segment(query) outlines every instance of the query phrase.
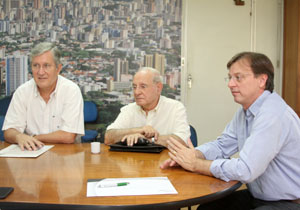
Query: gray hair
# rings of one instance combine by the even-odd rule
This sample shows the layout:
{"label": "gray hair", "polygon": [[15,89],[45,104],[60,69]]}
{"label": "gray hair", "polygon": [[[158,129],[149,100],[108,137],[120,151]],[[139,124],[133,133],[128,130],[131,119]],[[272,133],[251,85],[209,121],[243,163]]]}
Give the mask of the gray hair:
{"label": "gray hair", "polygon": [[137,73],[142,71],[147,72],[147,71],[152,73],[153,75],[153,82],[156,83],[162,83],[163,81],[159,71],[151,67],[143,67],[139,69]]}
{"label": "gray hair", "polygon": [[32,62],[33,58],[42,54],[48,51],[50,51],[52,54],[56,65],[57,67],[60,63],[61,65],[60,57],[61,59],[61,53],[59,49],[58,49],[54,43],[47,42],[43,42],[38,44],[31,50],[30,58],[30,62]]}

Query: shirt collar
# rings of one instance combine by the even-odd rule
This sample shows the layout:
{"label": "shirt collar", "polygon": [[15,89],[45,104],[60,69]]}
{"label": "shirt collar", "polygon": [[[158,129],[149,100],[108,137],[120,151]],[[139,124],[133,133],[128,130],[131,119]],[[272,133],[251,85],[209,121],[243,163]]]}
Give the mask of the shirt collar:
{"label": "shirt collar", "polygon": [[[159,100],[155,108],[149,111],[150,112],[155,111],[153,112],[157,112],[157,111],[161,105],[160,106],[163,96],[160,96]],[[142,107],[138,105],[140,111],[144,113],[146,112],[142,109]]]}
{"label": "shirt collar", "polygon": [[266,90],[255,100],[255,101],[245,112],[245,113],[248,118],[251,114],[252,115],[256,116],[265,100],[271,93],[270,91]]}
{"label": "shirt collar", "polygon": [[36,84],[34,80],[34,78],[32,78],[34,85],[33,85],[35,98],[36,97],[40,95]]}
{"label": "shirt collar", "polygon": [[[158,110],[161,105],[161,101],[163,96],[161,96],[160,95],[159,100],[156,106],[153,110],[153,111],[157,112],[156,111]],[[152,111],[152,110],[151,110],[151,111]]]}

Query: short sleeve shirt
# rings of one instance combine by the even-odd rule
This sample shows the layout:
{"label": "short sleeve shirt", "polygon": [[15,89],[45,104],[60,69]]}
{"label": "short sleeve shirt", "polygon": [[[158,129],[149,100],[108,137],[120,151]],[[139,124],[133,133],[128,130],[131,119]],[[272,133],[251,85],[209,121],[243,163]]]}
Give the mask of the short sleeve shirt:
{"label": "short sleeve shirt", "polygon": [[84,135],[83,101],[80,89],[75,83],[59,75],[58,78],[56,88],[50,95],[50,99],[47,104],[40,95],[35,82],[34,79],[29,80],[18,88],[14,94],[6,115],[2,130],[6,130],[10,128],[14,128],[20,132],[30,135],[48,134],[60,130],[81,135]]}
{"label": "short sleeve shirt", "polygon": [[186,142],[190,137],[190,132],[189,125],[187,119],[186,110],[183,104],[179,101],[162,96],[161,95],[159,101],[157,105],[153,110],[149,111],[147,115],[140,106],[135,103],[129,104],[121,108],[121,111],[116,120],[112,124],[107,127],[107,130],[114,129],[127,129],[145,126],[149,125],[158,131],[160,135],[168,135],[173,134],[179,137]]}

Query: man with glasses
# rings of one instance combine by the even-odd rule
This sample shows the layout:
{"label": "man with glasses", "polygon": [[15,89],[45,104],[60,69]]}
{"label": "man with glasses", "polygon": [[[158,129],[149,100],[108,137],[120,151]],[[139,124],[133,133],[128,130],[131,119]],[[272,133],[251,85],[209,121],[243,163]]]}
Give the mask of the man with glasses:
{"label": "man with glasses", "polygon": [[187,139],[190,137],[190,132],[189,125],[187,121],[186,110],[183,104],[175,100],[160,95],[163,87],[162,79],[158,70],[148,67],[142,67],[135,75],[133,79],[133,90],[135,102],[127,105],[121,108],[121,111],[117,118],[112,124],[108,126],[105,136],[105,144],[112,144],[121,141],[127,141],[127,145],[131,146],[137,143],[139,137],[150,139],[149,140],[161,145],[166,146],[166,140],[170,137],[172,137],[186,146]]}
{"label": "man with glasses", "polygon": [[14,94],[6,115],[3,127],[5,140],[11,143],[17,143],[22,149],[35,150],[43,146],[43,143],[74,143],[76,136],[79,141],[80,136],[84,134],[83,105],[83,99],[79,87],[71,81],[59,75],[62,65],[60,61],[61,53],[54,44],[45,42],[37,45],[32,49],[30,57],[33,79],[30,80],[18,87]]}
{"label": "man with glasses", "polygon": [[[182,146],[172,139],[168,141],[168,145],[170,158],[161,165],[163,169],[177,165],[193,172],[216,177],[226,181],[237,180],[247,184],[247,189],[238,191],[220,200],[199,206],[198,210],[209,209],[239,209],[243,210],[252,209],[300,209],[300,127],[300,121],[297,115],[273,89],[274,69],[270,60],[263,54],[251,52],[244,52],[236,55],[228,62],[227,66],[229,70],[228,77],[228,86],[234,98],[234,101],[242,106],[217,140],[207,143],[196,148],[189,142],[187,147]],[[239,158],[230,157],[239,151]]]}

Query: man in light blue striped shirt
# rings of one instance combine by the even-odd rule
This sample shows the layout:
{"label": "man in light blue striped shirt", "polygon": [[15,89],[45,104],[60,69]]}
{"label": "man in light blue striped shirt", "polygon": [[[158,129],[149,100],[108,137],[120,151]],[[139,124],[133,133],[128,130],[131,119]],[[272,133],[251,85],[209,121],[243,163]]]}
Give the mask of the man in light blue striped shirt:
{"label": "man in light blue striped shirt", "polygon": [[[168,145],[170,158],[161,165],[163,169],[175,165],[179,165],[188,170],[202,174],[214,176],[226,181],[237,180],[247,184],[247,189],[235,192],[229,196],[214,202],[199,206],[199,210],[208,209],[300,209],[300,121],[297,115],[273,89],[274,69],[270,60],[264,54],[249,52],[244,52],[236,55],[226,64],[229,70],[228,77],[228,86],[236,102],[242,105],[224,131],[216,140],[194,148],[190,141],[187,148],[170,139]],[[239,158],[229,158],[234,154],[240,151]]]}

